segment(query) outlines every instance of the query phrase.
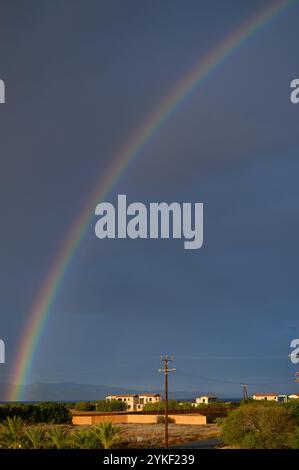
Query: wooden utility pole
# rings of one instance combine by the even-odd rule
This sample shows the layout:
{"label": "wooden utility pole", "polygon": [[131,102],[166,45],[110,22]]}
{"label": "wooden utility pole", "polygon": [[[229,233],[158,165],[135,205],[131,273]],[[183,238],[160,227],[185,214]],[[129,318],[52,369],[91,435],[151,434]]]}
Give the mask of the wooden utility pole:
{"label": "wooden utility pole", "polygon": [[173,369],[169,369],[169,362],[173,362],[173,355],[170,359],[168,355],[162,356],[161,355],[161,360],[164,364],[164,366],[161,370],[160,368],[159,371],[164,373],[164,379],[165,399],[165,448],[168,448],[168,373],[171,372],[175,371],[177,369],[171,368]]}
{"label": "wooden utility pole", "polygon": [[248,386],[247,384],[243,384],[242,386],[243,390],[243,401],[247,402],[248,400]]}

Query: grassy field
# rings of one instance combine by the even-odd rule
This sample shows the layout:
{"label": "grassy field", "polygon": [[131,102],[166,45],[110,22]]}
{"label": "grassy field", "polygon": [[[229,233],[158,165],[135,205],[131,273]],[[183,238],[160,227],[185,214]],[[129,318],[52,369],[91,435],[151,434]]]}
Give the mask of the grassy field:
{"label": "grassy field", "polygon": [[[122,433],[119,441],[114,444],[113,448],[156,448],[163,447],[164,435],[164,424],[124,424],[119,426],[121,429]],[[200,425],[185,425],[169,424],[169,444],[172,445],[192,441],[212,438],[218,436],[218,427],[216,424]]]}

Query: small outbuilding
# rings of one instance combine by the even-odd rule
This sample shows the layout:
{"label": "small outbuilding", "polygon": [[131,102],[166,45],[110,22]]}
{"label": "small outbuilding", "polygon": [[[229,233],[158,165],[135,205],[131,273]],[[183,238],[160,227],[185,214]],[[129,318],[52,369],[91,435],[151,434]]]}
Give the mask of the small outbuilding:
{"label": "small outbuilding", "polygon": [[204,396],[200,396],[195,399],[195,403],[198,404],[208,404],[213,403],[217,401],[217,397],[213,395],[202,395]]}
{"label": "small outbuilding", "polygon": [[297,393],[293,393],[288,395],[288,399],[292,399],[290,400],[295,399],[299,399],[299,394]]}

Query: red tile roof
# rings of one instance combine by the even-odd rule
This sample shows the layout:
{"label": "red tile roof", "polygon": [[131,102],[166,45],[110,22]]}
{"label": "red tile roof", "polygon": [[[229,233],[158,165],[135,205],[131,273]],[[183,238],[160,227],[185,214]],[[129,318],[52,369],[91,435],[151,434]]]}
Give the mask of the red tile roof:
{"label": "red tile roof", "polygon": [[148,393],[138,393],[138,396],[152,397],[156,397],[161,395],[160,394]]}
{"label": "red tile roof", "polygon": [[256,393],[252,395],[255,396],[260,396],[258,397],[267,396],[279,396],[279,394],[275,393]]}
{"label": "red tile roof", "polygon": [[135,394],[111,394],[108,396],[115,397],[136,397],[139,395]]}
{"label": "red tile roof", "polygon": [[155,397],[160,396],[160,394],[150,393],[137,393],[135,394],[111,394],[108,396],[121,397],[136,397],[140,396],[149,397]]}

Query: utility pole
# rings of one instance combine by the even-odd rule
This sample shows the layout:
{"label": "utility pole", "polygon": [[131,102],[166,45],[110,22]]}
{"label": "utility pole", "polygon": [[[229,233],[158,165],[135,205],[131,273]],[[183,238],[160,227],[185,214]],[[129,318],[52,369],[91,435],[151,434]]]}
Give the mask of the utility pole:
{"label": "utility pole", "polygon": [[243,390],[243,401],[247,402],[248,400],[248,386],[247,384],[243,384],[242,386]]}
{"label": "utility pole", "polygon": [[168,355],[162,356],[161,355],[161,360],[164,364],[164,367],[158,371],[164,373],[164,379],[165,399],[165,448],[168,448],[168,374],[169,372],[173,372],[177,369],[171,368],[173,369],[169,369],[169,362],[173,362],[173,357],[172,355],[170,359]]}

